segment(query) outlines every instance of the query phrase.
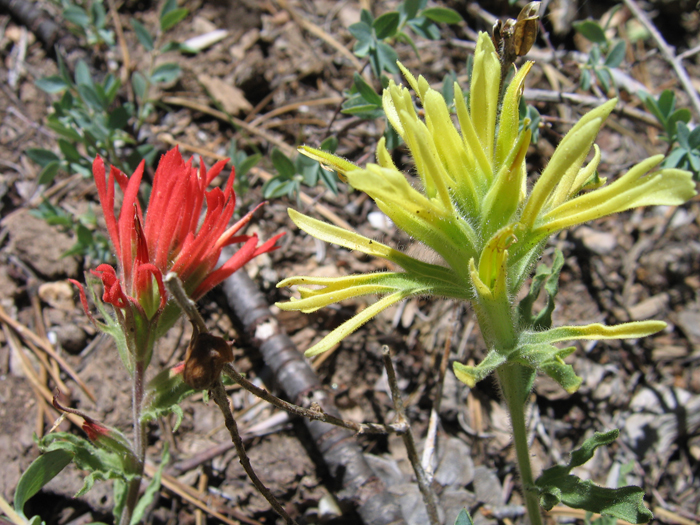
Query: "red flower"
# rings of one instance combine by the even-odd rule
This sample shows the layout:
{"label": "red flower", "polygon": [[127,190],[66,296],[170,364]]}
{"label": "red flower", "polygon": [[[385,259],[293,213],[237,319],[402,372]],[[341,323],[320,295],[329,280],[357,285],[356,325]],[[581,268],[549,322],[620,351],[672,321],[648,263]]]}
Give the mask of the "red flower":
{"label": "red flower", "polygon": [[[162,157],[155,173],[145,220],[138,199],[144,167],[143,161],[130,178],[112,165],[107,179],[103,159],[96,157],[93,164],[93,173],[110,238],[116,252],[118,271],[104,263],[91,272],[100,278],[104,286],[103,300],[120,309],[126,309],[130,305],[150,319],[164,310],[167,299],[162,277],[171,271],[177,273],[192,299],[196,300],[256,256],[277,249],[274,245],[281,234],[258,246],[258,235],[238,235],[239,230],[247,224],[258,206],[229,228],[229,222],[235,211],[236,197],[233,189],[234,171],[230,174],[224,189],[217,188],[207,191],[209,184],[223,169],[227,161],[218,161],[208,172],[202,161],[199,169],[192,166],[192,158],[186,163],[176,147]],[[244,244],[222,267],[216,268],[222,248],[235,243]],[[119,214],[115,215],[115,181],[123,192],[123,200]],[[206,200],[206,214],[201,215]]]}

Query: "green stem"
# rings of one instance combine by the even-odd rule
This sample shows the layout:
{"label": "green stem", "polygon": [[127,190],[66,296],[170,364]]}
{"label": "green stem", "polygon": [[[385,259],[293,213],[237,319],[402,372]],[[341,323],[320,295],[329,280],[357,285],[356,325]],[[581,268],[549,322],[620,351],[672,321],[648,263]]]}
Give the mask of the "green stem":
{"label": "green stem", "polygon": [[145,368],[143,360],[136,360],[132,377],[132,411],[134,434],[134,452],[138,461],[139,475],[135,476],[129,483],[125,504],[121,516],[120,525],[129,525],[134,509],[137,504],[145,462],[146,425],[141,420],[141,416],[144,393]]}
{"label": "green stem", "polygon": [[515,364],[506,364],[499,368],[497,372],[503,395],[506,401],[510,416],[514,443],[523,492],[526,502],[526,506],[531,525],[542,525],[542,520],[537,493],[533,490],[534,486],[527,435],[527,428],[525,418],[525,404],[531,388],[535,371],[521,365]]}

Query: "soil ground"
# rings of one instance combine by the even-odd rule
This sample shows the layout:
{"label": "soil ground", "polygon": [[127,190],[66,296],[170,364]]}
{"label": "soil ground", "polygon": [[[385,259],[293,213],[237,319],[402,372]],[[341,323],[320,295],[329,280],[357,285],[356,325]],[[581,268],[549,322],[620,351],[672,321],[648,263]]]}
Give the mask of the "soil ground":
{"label": "soil ground", "polygon": [[[600,452],[580,475],[611,486],[623,471],[626,481],[644,487],[647,503],[661,523],[700,523],[700,219],[699,200],[678,208],[646,208],[606,218],[558,235],[549,245],[542,263],[549,263],[555,247],[565,255],[554,325],[656,319],[667,321],[667,330],[642,340],[579,345],[570,362],[585,382],[572,396],[546,378],[537,379],[529,418],[536,471],[567,459],[569,452],[598,429],[621,428],[621,436],[614,446]],[[260,165],[248,174],[248,190],[238,196],[243,212],[262,200],[262,184],[274,171],[268,157],[275,146],[317,145],[331,132],[340,138],[339,154],[363,165],[371,156],[384,124],[338,113],[339,104],[352,82],[353,62],[324,36],[331,36],[348,50],[354,42],[346,27],[359,20],[361,4],[355,1],[186,1],[190,14],[168,37],[180,42],[218,28],[228,31],[224,38],[193,57],[173,52],[160,59],[179,63],[183,76],[157,93],[161,101],[138,137],[163,152],[178,143],[183,154],[200,154],[210,166],[235,138],[240,149],[265,155]],[[37,187],[38,168],[24,152],[31,147],[58,151],[55,134],[44,125],[54,98],[35,87],[35,80],[58,72],[54,55],[7,11],[0,10],[0,113],[0,296],[4,314],[52,344],[96,395],[94,404],[64,371],[58,372],[68,389],[64,402],[128,432],[131,412],[128,376],[111,341],[95,333],[66,279],[83,280],[83,272],[101,262],[60,256],[76,242],[72,236],[29,214],[45,197],[72,215],[99,208],[92,179],[61,172],[50,188]],[[382,366],[381,345],[392,347],[410,422],[422,445],[438,380],[437,367],[447,340],[452,360],[478,362],[486,353],[472,312],[448,301],[416,299],[386,311],[343,342],[316,370],[345,418],[360,422],[390,422],[395,415]],[[464,505],[480,523],[525,523],[506,416],[490,379],[469,390],[448,371],[443,389],[436,459],[436,482],[447,524]],[[382,263],[334,246],[323,246],[296,228],[286,214],[289,206],[318,217],[318,202],[363,234],[420,255],[422,249],[389,223],[377,219],[377,206],[342,183],[338,197],[320,187],[303,189],[314,200],[311,205],[284,197],[271,200],[257,215],[248,232],[257,231],[263,240],[283,231],[280,248],[245,267],[272,305],[290,294],[274,287],[280,279],[294,275],[342,275],[383,269]],[[311,523],[359,523],[352,510],[335,505],[336,487],[301,425],[238,389],[231,394],[254,468],[292,515]],[[31,434],[45,434],[58,417],[39,391],[58,387],[31,348],[37,344],[4,322],[0,340],[0,495],[11,502],[18,477],[39,453]],[[198,501],[236,523],[281,523],[246,477],[231,447],[188,470],[167,469],[170,481],[149,513],[150,523],[220,523],[191,502]],[[438,42],[417,38],[420,60],[407,44],[395,44],[401,61],[436,85],[449,70],[463,80],[475,31],[490,29],[488,14],[514,17],[519,9],[505,4],[450,2],[466,22],[442,28]],[[156,464],[167,440],[175,466],[230,441],[216,407],[199,396],[185,401],[183,425],[173,434],[173,420],[165,419],[149,429],[148,459]],[[26,509],[53,525],[109,521],[112,498],[109,483],[100,483],[84,497],[73,499],[85,474],[69,468],[32,500]],[[643,157],[666,150],[656,126],[615,112],[597,140],[603,154],[600,174],[613,179]],[[401,439],[394,436],[359,436],[360,443],[398,495],[409,523],[421,523],[411,505],[420,500]],[[630,44],[620,73],[658,94],[664,87],[676,90],[680,107],[689,107],[688,96],[650,38]],[[529,149],[529,173],[541,171],[559,140],[586,108],[576,103],[556,104],[534,97],[529,101],[543,116],[540,140]],[[700,13],[686,1],[643,5],[666,40],[679,52],[699,46]],[[589,52],[586,42],[573,33],[571,21],[605,15],[609,3],[560,1],[543,18],[551,47],[564,51]],[[588,94],[576,88],[582,65],[572,53],[553,61],[553,51],[539,38],[527,88]],[[275,311],[287,332],[302,351],[371,301],[358,300],[308,315]],[[132,63],[138,67],[145,58],[128,21],[133,16],[147,27],[157,26],[158,4],[128,0],[117,5]],[[214,291],[199,304],[213,332],[241,340],[221,292]],[[184,353],[191,329],[183,320],[158,347],[153,370],[177,363]],[[86,57],[95,75],[121,63],[119,51],[77,42],[67,58]],[[258,382],[270,381],[257,350],[243,346],[236,348],[236,368]],[[610,32],[627,39],[636,19],[625,6],[613,16]],[[683,62],[696,88],[700,87],[700,59],[691,53]],[[636,94],[621,88],[621,103],[644,110]],[[37,2],[68,33],[57,5]],[[547,519],[569,522],[583,514],[564,510]],[[396,2],[374,2],[375,15],[397,6]],[[221,110],[246,121],[248,128],[234,127]],[[395,159],[409,171],[407,152],[400,148]],[[78,432],[64,421],[60,429]]]}

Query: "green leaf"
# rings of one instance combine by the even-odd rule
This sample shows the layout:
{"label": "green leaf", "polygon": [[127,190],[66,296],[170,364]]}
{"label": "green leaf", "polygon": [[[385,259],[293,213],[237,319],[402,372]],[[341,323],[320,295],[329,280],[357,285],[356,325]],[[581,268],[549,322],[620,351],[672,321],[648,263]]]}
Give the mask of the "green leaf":
{"label": "green leaf", "polygon": [[623,520],[636,524],[649,522],[654,516],[644,505],[642,488],[631,486],[617,488],[605,488],[597,486],[589,480],[584,481],[569,473],[572,469],[589,461],[598,447],[610,444],[619,436],[619,430],[614,429],[607,432],[595,434],[584,442],[581,447],[571,453],[569,465],[559,465],[545,470],[535,482],[535,489],[540,493],[540,505],[547,510],[561,503],[573,508],[578,508]]}
{"label": "green leaf", "polygon": [[370,11],[364,8],[361,10],[360,21],[363,23],[370,27],[371,27],[374,21],[374,19]]}
{"label": "green leaf", "polygon": [[66,451],[62,450],[48,452],[43,454],[34,460],[21,476],[16,488],[14,498],[14,508],[17,513],[26,518],[23,511],[26,502],[68,465],[73,460],[73,455]]}
{"label": "green leaf", "polygon": [[667,118],[673,113],[675,106],[675,94],[671,89],[666,89],[660,94],[658,99],[657,106],[659,110],[663,117]]}
{"label": "green leaf", "polygon": [[152,421],[170,414],[175,414],[176,420],[173,431],[177,430],[182,421],[183,413],[179,405],[186,398],[198,392],[183,381],[182,374],[175,369],[165,369],[155,376],[148,384],[146,391],[144,406],[142,417],[142,422]]}
{"label": "green leaf", "polygon": [[175,63],[165,63],[158,66],[154,71],[151,76],[151,81],[154,83],[168,83],[173,81],[177,79],[181,73],[181,69],[179,65]]}
{"label": "green leaf", "polygon": [[469,514],[466,510],[467,509],[462,509],[457,517],[457,518],[454,525],[473,525],[473,522]]}
{"label": "green leaf", "polygon": [[178,0],[166,0],[166,2],[164,3],[159,16],[161,20],[164,16],[178,8],[177,1]]}
{"label": "green leaf", "polygon": [[377,77],[380,75],[382,71],[387,71],[394,74],[398,74],[399,70],[397,64],[398,56],[395,50],[387,44],[383,42],[378,42],[376,49],[370,52],[370,61]]}
{"label": "green leaf", "polygon": [[64,139],[58,139],[59,148],[63,154],[66,160],[70,162],[78,162],[84,159],[83,158],[74,145]]}
{"label": "green leaf", "polygon": [[410,20],[416,17],[420,7],[420,0],[406,0],[400,4],[399,9],[399,13],[401,17],[400,21],[400,25],[402,25],[408,20]]}
{"label": "green leaf", "polygon": [[590,89],[591,85],[591,73],[589,69],[584,69],[581,73],[580,82],[580,86],[582,90],[587,91]]}
{"label": "green leaf", "polygon": [[424,38],[432,40],[438,40],[440,37],[440,31],[436,23],[424,16],[421,16],[407,22],[407,25],[413,29],[413,31]]}
{"label": "green leaf", "polygon": [[296,192],[298,192],[299,186],[298,182],[293,180],[283,180],[279,177],[275,177],[264,184],[263,189],[263,195],[265,199],[279,198],[286,195],[291,197]]}
{"label": "green leaf", "polygon": [[544,343],[538,344],[527,344],[519,346],[512,352],[508,356],[508,362],[514,362],[544,372],[558,383],[570,394],[576,392],[582,383],[582,378],[578,377],[575,373],[572,366],[565,363],[563,359],[575,351],[575,347],[571,347],[560,349],[552,345]]}
{"label": "green leaf", "polygon": [[322,168],[319,171],[320,176],[325,186],[336,196],[338,195],[338,191],[337,186],[338,178],[336,173],[331,171],[326,170]]}
{"label": "green leaf", "polygon": [[131,24],[133,29],[136,34],[137,38],[143,47],[148,51],[153,51],[154,47],[154,42],[152,37],[144,25],[140,22],[134,18],[131,18]]}
{"label": "green leaf", "polygon": [[463,19],[459,13],[449,8],[436,7],[426,9],[421,12],[421,15],[435,22],[454,24],[460,23]]}
{"label": "green leaf", "polygon": [[404,43],[409,44],[418,58],[420,58],[420,54],[416,45],[412,38],[406,33],[401,30],[396,36],[396,41]]}
{"label": "green leaf", "polygon": [[593,70],[604,91],[608,92],[613,84],[613,80],[611,75],[608,69],[604,67],[597,67]]}
{"label": "green leaf", "polygon": [[625,56],[626,50],[626,42],[621,40],[617,41],[607,55],[605,60],[604,65],[608,67],[613,68],[619,67],[623,60]]}
{"label": "green leaf", "polygon": [[123,106],[119,106],[108,114],[107,125],[111,130],[122,130],[127,124],[130,116],[127,109]]}
{"label": "green leaf", "polygon": [[664,160],[662,165],[665,167],[675,168],[677,167],[682,169],[684,163],[684,159],[688,153],[684,148],[675,147],[671,152]]}
{"label": "green leaf", "polygon": [[374,89],[366,82],[362,76],[355,72],[353,78],[354,85],[357,90],[362,96],[363,99],[368,103],[378,107],[382,107],[382,99],[380,95],[376,93]]}
{"label": "green leaf", "polygon": [[168,442],[164,440],[163,451],[160,464],[147,488],[135,507],[131,518],[130,525],[138,525],[142,520],[146,511],[152,503],[160,490],[162,474],[164,467],[170,462],[169,446]]}
{"label": "green leaf", "polygon": [[57,174],[60,168],[60,162],[56,161],[53,161],[44,166],[38,177],[38,184],[43,185],[47,185],[51,183]]}
{"label": "green leaf", "polygon": [[275,148],[271,155],[271,159],[274,167],[283,179],[290,179],[296,174],[296,169],[293,162],[285,155],[279,149]]}
{"label": "green leaf", "polygon": [[307,187],[314,187],[318,182],[320,166],[317,161],[304,155],[298,155],[295,160],[295,164],[296,172],[302,176],[303,182]]}
{"label": "green leaf", "polygon": [[[675,139],[677,131],[676,127],[678,122],[682,122],[686,124],[690,121],[691,117],[690,111],[686,108],[680,108],[673,112],[668,118],[665,125],[666,131],[668,136],[669,142],[673,142]],[[692,145],[692,140],[690,142]]]}
{"label": "green leaf", "polygon": [[92,78],[87,64],[84,60],[80,59],[77,63],[75,69],[75,83],[78,85],[87,85],[92,86],[93,84]]}
{"label": "green leaf", "polygon": [[138,462],[133,455],[126,457],[105,450],[97,447],[84,438],[63,432],[55,432],[45,436],[39,442],[39,448],[44,451],[63,450],[73,455],[73,461],[78,468],[90,473],[84,480],[84,485],[76,495],[77,498],[90,490],[96,480],[119,479],[127,481],[134,478],[139,473]]}
{"label": "green leaf", "polygon": [[[690,133],[688,137],[688,142],[689,146],[693,149],[698,149],[700,146],[700,126],[696,125]],[[673,114],[675,115],[680,110],[679,110]],[[683,121],[686,122],[688,121]]]}
{"label": "green leaf", "polygon": [[573,24],[574,29],[591,42],[599,44],[604,44],[608,41],[601,26],[596,22],[592,20],[583,20],[585,21],[575,22]]}
{"label": "green leaf", "polygon": [[680,146],[685,149],[688,150],[692,149],[689,143],[689,139],[690,131],[688,127],[685,123],[681,121],[676,123],[676,138]]}
{"label": "green leaf", "polygon": [[144,101],[146,97],[148,85],[148,80],[139,72],[137,71],[132,74],[132,85],[135,94],[138,100]]}
{"label": "green leaf", "polygon": [[236,172],[236,177],[242,177],[246,175],[250,170],[253,167],[261,160],[262,156],[259,152],[250,156],[246,156],[244,160],[237,164],[235,164]]}
{"label": "green leaf", "polygon": [[106,19],[106,12],[103,5],[101,1],[92,1],[91,8],[92,22],[96,28],[104,28]]}
{"label": "green leaf", "polygon": [[[558,248],[555,252],[551,268],[543,264],[539,265],[533,278],[527,296],[522,299],[518,306],[520,321],[523,326],[532,326],[534,330],[545,330],[551,328],[551,315],[555,307],[554,299],[558,292],[558,281],[560,273],[564,263],[564,258],[562,253]],[[547,296],[547,303],[537,316],[533,315],[532,308],[540,293],[544,286]]]}
{"label": "green leaf", "polygon": [[186,17],[189,13],[188,9],[184,8],[179,8],[168,12],[168,13],[161,17],[160,20],[161,30],[165,32],[172,28]]}
{"label": "green leaf", "polygon": [[453,370],[457,378],[471,388],[477,383],[489,375],[497,368],[506,362],[507,359],[504,355],[492,349],[477,367],[468,366],[458,362],[453,362]]}
{"label": "green leaf", "polygon": [[52,94],[58,93],[66,90],[69,86],[61,76],[55,75],[50,76],[35,80],[35,85],[40,89],[47,93]]}
{"label": "green leaf", "polygon": [[366,56],[369,52],[372,46],[373,41],[372,32],[372,27],[362,22],[357,23],[353,24],[348,28],[350,32],[357,40],[354,46],[354,52],[357,56],[362,57]]}
{"label": "green leaf", "polygon": [[71,5],[63,11],[62,15],[67,21],[71,22],[80,27],[84,29],[89,28],[90,24],[90,17],[86,11],[82,8],[76,5]]}
{"label": "green leaf", "polygon": [[25,151],[26,155],[34,162],[43,168],[50,163],[55,161],[59,161],[60,157],[53,152],[52,151],[40,148],[30,148]]}
{"label": "green leaf", "polygon": [[399,22],[399,12],[391,11],[382,15],[375,19],[372,25],[377,39],[381,40],[392,37],[396,34]]}
{"label": "green leaf", "polygon": [[[334,154],[338,146],[338,140],[333,134],[322,141],[320,145],[320,149]],[[699,127],[695,129],[700,129]]]}

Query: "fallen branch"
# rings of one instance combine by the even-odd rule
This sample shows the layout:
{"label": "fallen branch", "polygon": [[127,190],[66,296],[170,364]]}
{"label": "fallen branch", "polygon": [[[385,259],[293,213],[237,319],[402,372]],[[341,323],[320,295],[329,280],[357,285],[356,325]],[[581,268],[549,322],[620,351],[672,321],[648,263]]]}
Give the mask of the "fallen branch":
{"label": "fallen branch", "polygon": [[[223,291],[229,304],[241,324],[251,344],[257,346],[287,398],[297,405],[306,406],[316,403],[324,413],[339,417],[339,413],[332,399],[324,390],[315,372],[282,329],[269,309],[267,302],[257,287],[243,271],[235,273],[223,283]],[[303,420],[325,462],[331,475],[341,483],[343,491],[356,506],[356,510],[364,522],[376,525],[400,524],[404,522],[395,496],[387,491],[382,481],[375,476],[365,459],[353,432],[317,420]]]}

